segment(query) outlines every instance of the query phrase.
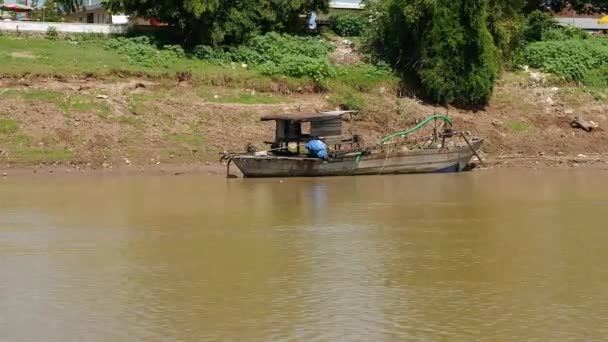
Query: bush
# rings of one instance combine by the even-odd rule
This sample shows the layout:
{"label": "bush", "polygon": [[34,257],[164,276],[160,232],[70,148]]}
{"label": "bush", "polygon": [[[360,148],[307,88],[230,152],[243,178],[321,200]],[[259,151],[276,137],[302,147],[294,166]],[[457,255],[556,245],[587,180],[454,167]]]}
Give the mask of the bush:
{"label": "bush", "polygon": [[545,34],[550,31],[556,29],[557,26],[552,15],[546,13],[539,10],[536,10],[529,15],[525,26],[522,34],[524,41],[531,42],[542,41]]}
{"label": "bush", "polygon": [[226,55],[223,50],[219,49],[206,45],[198,45],[194,47],[192,52],[193,56],[201,60],[204,60],[216,64],[220,64],[227,61],[229,59]]}
{"label": "bush", "polygon": [[[546,72],[558,75],[569,81],[583,81],[588,77],[594,78],[603,76],[594,70],[606,70],[604,66],[608,65],[608,40],[596,39],[591,40],[577,40],[536,42],[529,45],[523,50],[523,62],[534,68],[541,69]],[[598,82],[594,80],[591,82]]]}
{"label": "bush", "polygon": [[589,38],[589,34],[582,30],[572,26],[561,26],[556,23],[552,15],[538,10],[531,13],[528,17],[525,25],[522,31],[522,37],[525,42],[531,42],[555,40],[585,39]]}
{"label": "bush", "polygon": [[274,62],[270,61],[263,64],[259,67],[262,74],[269,75],[282,75],[294,77],[309,77],[316,81],[321,81],[328,78],[332,78],[336,76],[336,71],[327,59],[314,58],[303,56],[287,55],[278,62]]}
{"label": "bush", "polygon": [[364,32],[369,24],[368,19],[362,16],[349,14],[343,14],[341,15],[337,15],[331,16],[329,20],[331,29],[337,34],[341,36],[361,36]]}
{"label": "bush", "polygon": [[331,103],[338,106],[344,110],[360,110],[365,106],[365,101],[362,97],[352,90],[348,89],[343,92],[338,92],[338,94],[332,95],[329,99]]}
{"label": "bush", "polygon": [[[463,105],[472,105],[485,104],[492,94],[495,80],[498,74],[497,51],[485,20],[485,6],[474,7],[463,6],[463,13],[459,11],[462,6],[451,0],[444,0],[445,5],[438,9],[429,28],[423,37],[423,48],[421,65],[418,74],[423,91],[432,101],[445,104],[454,102]],[[459,20],[463,14],[467,17],[469,21]]]}
{"label": "bush", "polygon": [[130,64],[140,65],[147,67],[168,67],[173,59],[185,56],[183,49],[181,47],[172,45],[168,46],[165,46],[165,50],[158,49],[152,40],[146,36],[139,36],[141,37],[127,38],[121,37],[107,40],[104,44],[105,49],[115,49],[124,56]]}
{"label": "bush", "polygon": [[274,33],[264,35],[254,36],[245,44],[240,46],[227,48],[214,48],[204,45],[196,46],[193,51],[193,55],[198,58],[213,63],[240,63],[249,65],[260,70],[264,75],[281,75],[295,77],[309,77],[318,81],[335,76],[335,70],[329,62],[327,56],[331,50],[331,46],[322,40],[310,37],[299,37]]}
{"label": "bush", "polygon": [[[421,90],[421,95],[437,103],[455,103],[463,105],[481,105],[486,103],[493,91],[494,83],[499,71],[499,54],[489,29],[488,14],[488,0],[437,0],[431,1],[386,0],[370,2],[376,9],[372,13],[380,13],[373,21],[373,27],[369,32],[368,46],[373,50],[373,59],[386,61],[401,73],[404,84],[413,86]],[[511,44],[511,38],[507,36],[505,45]]]}
{"label": "bush", "polygon": [[56,28],[52,26],[49,26],[46,32],[46,39],[51,40],[57,40],[59,37],[58,32]]}
{"label": "bush", "polygon": [[164,47],[163,45],[163,50],[170,54],[172,54],[177,58],[182,58],[186,56],[184,49],[179,45],[165,45]]}
{"label": "bush", "polygon": [[608,87],[608,63],[601,66],[586,73],[583,80],[586,86],[605,88]]}

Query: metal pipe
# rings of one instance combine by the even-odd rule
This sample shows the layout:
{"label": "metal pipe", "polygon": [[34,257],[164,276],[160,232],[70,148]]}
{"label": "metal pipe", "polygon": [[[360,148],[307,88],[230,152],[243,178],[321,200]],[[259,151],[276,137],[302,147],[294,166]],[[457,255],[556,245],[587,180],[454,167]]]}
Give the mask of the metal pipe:
{"label": "metal pipe", "polygon": [[475,149],[472,146],[468,139],[465,135],[464,133],[460,133],[461,136],[465,141],[473,153],[478,159],[482,165],[482,166],[487,167],[487,166]]}

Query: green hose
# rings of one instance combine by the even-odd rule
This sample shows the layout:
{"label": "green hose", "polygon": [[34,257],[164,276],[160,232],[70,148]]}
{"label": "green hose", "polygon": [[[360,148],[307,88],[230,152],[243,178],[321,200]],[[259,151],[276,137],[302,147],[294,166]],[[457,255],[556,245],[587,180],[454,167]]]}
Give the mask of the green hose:
{"label": "green hose", "polygon": [[[389,141],[398,137],[406,136],[420,129],[428,123],[433,120],[437,119],[441,119],[448,123],[452,125],[451,119],[446,116],[442,115],[434,115],[429,117],[413,128],[406,131],[400,132],[389,136],[381,140],[380,144],[383,144]],[[360,151],[355,159],[355,164],[354,162],[355,167],[360,161],[362,156],[366,149],[362,149],[364,150]]]}
{"label": "green hose", "polygon": [[420,129],[425,125],[431,121],[437,119],[441,119],[448,123],[452,126],[452,122],[451,119],[446,116],[442,115],[434,115],[430,117],[429,117],[413,128],[406,131],[400,132],[389,136],[383,139],[382,139],[380,144],[385,144],[385,143],[398,137],[406,136]]}

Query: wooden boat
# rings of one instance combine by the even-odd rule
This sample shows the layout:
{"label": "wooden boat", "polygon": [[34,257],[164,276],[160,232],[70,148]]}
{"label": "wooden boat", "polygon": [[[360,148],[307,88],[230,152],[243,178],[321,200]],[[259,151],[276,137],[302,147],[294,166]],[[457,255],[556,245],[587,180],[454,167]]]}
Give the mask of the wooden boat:
{"label": "wooden boat", "polygon": [[[261,119],[265,121],[276,121],[276,141],[266,143],[272,145],[269,151],[236,154],[228,153],[222,154],[222,159],[227,160],[228,174],[230,163],[234,163],[241,171],[245,177],[302,177],[401,174],[446,172],[459,172],[465,170],[475,155],[482,161],[477,153],[484,141],[478,138],[468,138],[465,134],[454,132],[450,118],[438,114],[427,119],[413,129],[395,134],[384,139],[378,144],[366,147],[361,144],[362,140],[360,136],[344,136],[342,132],[343,116],[356,113],[351,111],[322,112],[321,113],[268,116]],[[328,145],[330,157],[326,160],[310,157],[301,153],[300,144],[309,140],[311,136],[319,137]],[[428,124],[439,120],[443,123],[439,130],[435,127],[431,136],[421,140],[408,141],[396,143],[397,138],[404,137]],[[310,122],[309,133],[302,133],[302,125]],[[462,138],[462,142],[458,144],[449,141],[458,137]]]}

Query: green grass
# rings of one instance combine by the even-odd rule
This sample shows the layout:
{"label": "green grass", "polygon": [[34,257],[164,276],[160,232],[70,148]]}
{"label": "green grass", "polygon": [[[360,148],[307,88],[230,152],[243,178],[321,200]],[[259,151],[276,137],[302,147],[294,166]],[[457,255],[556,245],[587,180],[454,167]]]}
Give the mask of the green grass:
{"label": "green grass", "polygon": [[10,159],[18,163],[34,164],[37,163],[45,163],[66,162],[74,159],[74,153],[66,149],[54,148],[33,148],[24,147],[20,148],[17,148],[11,151]]}
{"label": "green grass", "polygon": [[522,121],[514,120],[513,121],[509,121],[505,123],[505,127],[511,131],[515,133],[528,133],[532,132],[534,129],[534,125],[526,121]]}
{"label": "green grass", "polygon": [[165,96],[161,93],[156,93],[150,94],[138,93],[129,95],[128,100],[128,107],[131,113],[138,116],[143,116],[152,113],[158,112],[159,110],[158,106],[153,103],[155,98],[157,99],[160,96]]}
{"label": "green grass", "polygon": [[[338,74],[335,78],[324,81],[321,86],[309,78],[299,78],[263,75],[258,71],[233,65],[217,65],[192,58],[177,58],[165,66],[159,67],[148,67],[130,63],[125,56],[114,51],[105,49],[103,39],[86,41],[82,40],[76,43],[66,40],[51,41],[32,37],[19,37],[6,35],[0,37],[0,74],[20,77],[35,76],[55,76],[59,77],[88,76],[104,77],[108,79],[126,77],[134,75],[156,78],[164,78],[175,79],[177,73],[184,73],[192,75],[192,82],[197,86],[227,87],[237,89],[252,89],[259,93],[273,93],[286,94],[323,88],[331,89],[338,86],[348,86],[359,91],[373,91],[383,88],[396,89],[400,79],[396,76],[368,65],[338,67]],[[217,101],[235,101],[235,103],[277,103],[278,99],[257,95],[249,95],[236,93]]]}
{"label": "green grass", "polygon": [[346,110],[359,110],[363,109],[366,103],[361,93],[355,91],[350,89],[347,89],[341,92],[333,93],[329,98],[329,102]]}
{"label": "green grass", "polygon": [[1,140],[2,136],[7,136],[12,135],[20,131],[20,127],[17,121],[10,117],[8,114],[4,113],[0,113],[0,138]]}
{"label": "green grass", "polygon": [[182,147],[191,148],[199,147],[204,145],[205,140],[202,134],[192,133],[174,133],[166,135],[165,139],[170,142]]}
{"label": "green grass", "polygon": [[0,90],[0,94],[3,98],[12,99],[22,99],[26,101],[35,102],[41,102],[60,103],[60,99],[64,97],[64,94],[60,92],[50,90],[28,89],[24,90],[14,89],[7,89],[3,90]]}
{"label": "green grass", "polygon": [[117,122],[130,125],[138,129],[143,129],[145,125],[145,121],[143,117],[139,116],[131,115],[122,115],[114,118]]}
{"label": "green grass", "polygon": [[608,89],[600,87],[565,87],[560,89],[559,96],[561,100],[565,102],[570,104],[585,105],[595,101],[599,103],[608,103]]}
{"label": "green grass", "polygon": [[335,79],[328,80],[327,86],[331,91],[342,86],[347,86],[352,88],[357,91],[366,92],[373,92],[378,90],[384,88],[386,92],[391,92],[396,93],[400,81],[398,76],[384,70],[380,70],[373,66],[362,64],[364,65],[348,66],[344,66],[338,67],[338,73]]}
{"label": "green grass", "polygon": [[90,96],[82,96],[72,97],[68,99],[63,103],[59,105],[59,108],[68,113],[71,112],[92,112],[103,118],[108,118],[111,112],[110,108],[107,104],[99,102],[99,100],[96,100]]}
{"label": "green grass", "polygon": [[[84,75],[103,75],[120,74],[120,72],[135,73],[144,73],[151,76],[159,76],[181,72],[189,72],[197,76],[206,75],[209,82],[221,82],[236,78],[247,80],[258,74],[248,70],[210,64],[196,59],[186,58],[178,58],[166,68],[148,68],[144,66],[129,63],[123,55],[111,50],[104,49],[102,40],[84,41],[76,44],[66,40],[50,41],[42,39],[7,36],[0,36],[0,55],[2,62],[0,66],[0,74],[15,75],[57,75],[61,76]],[[34,58],[14,57],[25,52]]]}
{"label": "green grass", "polygon": [[96,99],[91,95],[85,95],[67,96],[63,93],[51,90],[33,89],[17,90],[19,89],[7,89],[0,92],[0,96],[9,99],[20,99],[32,103],[43,102],[55,104],[61,110],[66,114],[70,114],[75,112],[80,113],[85,113],[87,112],[94,113],[104,118],[108,117],[111,111],[110,107],[106,104]]}
{"label": "green grass", "polygon": [[21,129],[19,123],[8,114],[4,113],[0,113],[0,142],[3,148],[7,153],[7,157],[2,157],[1,159],[7,158],[9,160],[16,163],[30,164],[41,163],[50,163],[67,161],[73,159],[74,153],[62,148],[51,147],[47,148],[34,147],[30,146],[31,140],[29,137],[21,133]]}
{"label": "green grass", "polygon": [[199,97],[208,102],[219,103],[251,104],[276,104],[289,102],[288,98],[284,96],[265,93],[261,93],[250,90],[236,89],[212,89],[209,87],[199,87],[197,93]]}

